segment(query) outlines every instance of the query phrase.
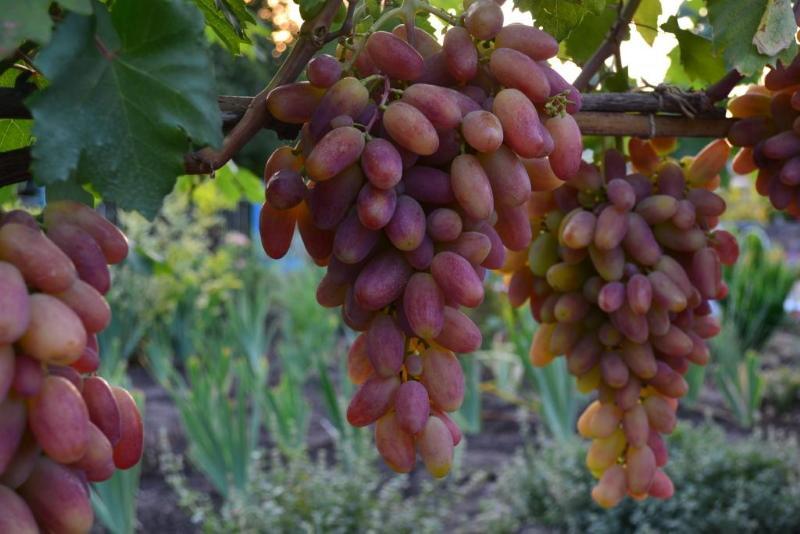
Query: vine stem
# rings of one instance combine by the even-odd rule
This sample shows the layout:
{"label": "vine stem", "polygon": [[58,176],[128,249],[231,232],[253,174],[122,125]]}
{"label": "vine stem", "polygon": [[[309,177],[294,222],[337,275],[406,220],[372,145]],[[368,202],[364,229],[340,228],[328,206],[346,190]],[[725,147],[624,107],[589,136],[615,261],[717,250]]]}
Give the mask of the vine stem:
{"label": "vine stem", "polygon": [[711,103],[715,103],[727,98],[730,92],[745,77],[734,69],[732,69],[718,81],[706,89],[705,93]]}
{"label": "vine stem", "polygon": [[[391,89],[390,81],[388,76],[383,76],[384,83],[384,87],[378,107],[379,109],[386,104],[390,93]],[[369,122],[365,127],[365,131],[369,133],[378,117],[377,111],[372,117]]]}
{"label": "vine stem", "polygon": [[[324,45],[331,34],[330,29],[332,22],[343,0],[327,0],[318,15],[303,24],[297,42],[275,75],[263,90],[254,97],[242,118],[224,139],[221,149],[217,150],[207,147],[184,157],[184,165],[186,174],[209,174],[223,166],[248,142],[263,128],[275,119],[268,112],[265,101],[267,96],[275,87],[295,81],[313,55]],[[348,14],[352,17],[354,10],[348,9]],[[349,23],[346,19],[343,27]]]}
{"label": "vine stem", "polygon": [[585,64],[581,72],[572,84],[580,91],[583,92],[589,88],[589,83],[592,77],[596,74],[607,58],[616,52],[619,48],[623,33],[628,27],[642,0],[629,0],[620,11],[619,15],[602,44],[589,59]]}

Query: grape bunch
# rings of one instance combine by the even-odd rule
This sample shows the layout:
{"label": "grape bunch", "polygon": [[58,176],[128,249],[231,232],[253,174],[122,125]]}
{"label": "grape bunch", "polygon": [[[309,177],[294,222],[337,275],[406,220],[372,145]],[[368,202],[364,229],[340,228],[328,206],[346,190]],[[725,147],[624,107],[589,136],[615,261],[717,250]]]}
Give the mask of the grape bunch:
{"label": "grape bunch", "polygon": [[747,93],[731,100],[728,106],[732,116],[741,119],[733,124],[729,130],[728,139],[733,146],[741,147],[733,162],[733,170],[740,174],[747,174],[758,170],[755,186],[760,195],[768,197],[773,206],[796,217],[800,215],[800,56],[787,67],[780,66],[772,70],[765,76],[764,85],[754,85],[748,88]]}
{"label": "grape bunch", "polygon": [[417,452],[434,477],[446,476],[462,432],[447,414],[458,409],[464,397],[464,377],[456,353],[470,353],[481,346],[481,332],[460,307],[474,308],[483,301],[485,272],[502,266],[506,250],[527,249],[532,236],[526,204],[531,194],[531,181],[544,169],[565,180],[578,171],[582,149],[581,133],[572,115],[580,106],[580,94],[545,63],[558,52],[558,42],[543,31],[517,23],[504,26],[501,7],[492,0],[477,0],[468,6],[460,24],[447,29],[442,43],[409,23],[349,39],[340,45],[339,59],[323,54],[308,63],[307,80],[275,88],[266,99],[270,113],[281,122],[302,125],[297,146],[277,148],[265,165],[266,195],[260,222],[262,244],[269,257],[280,258],[287,252],[296,226],[310,257],[327,270],[316,291],[321,306],[341,308],[345,324],[360,333],[348,353],[348,375],[358,387],[346,412],[349,423],[360,427],[375,423],[376,447],[391,469],[407,473],[415,467]]}
{"label": "grape bunch", "polygon": [[110,320],[110,309],[104,297],[110,286],[108,263],[119,263],[128,253],[127,239],[117,228],[92,209],[67,200],[48,204],[43,211],[43,233],[37,220],[25,211],[0,212],[0,532],[88,532],[94,523],[88,483],[106,480],[118,469],[127,469],[137,464],[142,454],[143,430],[141,417],[132,395],[95,374],[100,362],[96,333],[104,329]]}
{"label": "grape bunch", "polygon": [[691,363],[706,365],[710,355],[705,340],[717,334],[720,328],[709,301],[723,298],[728,290],[721,276],[721,265],[735,262],[739,247],[730,232],[716,228],[726,204],[713,190],[729,149],[724,140],[715,141],[684,166],[663,156],[674,148],[674,139],[630,140],[629,151],[635,172],[628,172],[624,156],[614,149],[604,152],[602,167],[582,162],[578,173],[560,185],[552,179],[539,183],[528,205],[535,236],[529,250],[510,253],[502,270],[507,276],[510,302],[517,307],[529,300],[531,312],[540,325],[533,338],[530,354],[533,365],[544,366],[562,354],[582,393],[598,390],[598,398],[585,409],[578,421],[578,433],[592,441],[585,463],[598,482],[591,495],[602,507],[613,507],[628,494],[635,499],[671,497],[673,484],[661,469],[668,460],[663,436],[675,427],[678,399],[688,391],[684,376]]}

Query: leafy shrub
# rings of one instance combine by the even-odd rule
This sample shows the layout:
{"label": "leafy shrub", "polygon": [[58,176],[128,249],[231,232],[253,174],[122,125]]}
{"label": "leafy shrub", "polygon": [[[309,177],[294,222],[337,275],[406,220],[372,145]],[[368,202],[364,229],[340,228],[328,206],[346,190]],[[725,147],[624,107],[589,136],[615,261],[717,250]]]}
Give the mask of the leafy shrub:
{"label": "leafy shrub", "polygon": [[763,376],[765,384],[764,389],[764,402],[771,407],[779,414],[788,413],[792,411],[796,406],[800,405],[800,369],[781,366],[764,372]]}
{"label": "leafy shrub", "polygon": [[376,455],[370,446],[365,452],[334,461],[322,452],[314,461],[303,451],[284,457],[274,451],[265,462],[263,457],[246,492],[230,496],[220,507],[215,507],[209,496],[190,487],[183,472],[182,458],[167,450],[162,453],[161,462],[168,482],[177,493],[181,505],[206,532],[268,532],[272,534],[295,533],[438,533],[446,531],[455,506],[473,489],[479,477],[474,477],[466,483],[459,483],[456,475],[442,481],[432,481],[428,476],[411,490],[411,476],[396,475],[386,479],[377,468]]}
{"label": "leafy shrub", "polygon": [[699,533],[738,532],[797,532],[800,528],[800,450],[794,442],[753,437],[734,442],[717,427],[703,426],[698,428],[680,427],[670,439],[670,461],[666,468],[676,487],[674,498],[666,501],[650,500],[637,502],[627,499],[614,509],[606,511],[594,504],[589,494],[594,481],[584,466],[585,444],[574,443],[557,445],[542,443],[537,447],[531,445],[515,456],[499,477],[493,500],[486,504],[478,522],[481,531],[500,532],[515,532],[528,525],[542,525],[566,532],[613,533],[686,532]]}
{"label": "leafy shrub", "polygon": [[798,277],[798,271],[789,265],[781,247],[770,242],[768,237],[760,230],[752,229],[738,236],[741,252],[738,260],[734,266],[724,267],[724,278],[729,287],[728,297],[720,301],[723,311],[724,321],[732,321],[743,352],[749,349],[761,350],[774,331],[785,318],[784,303]]}

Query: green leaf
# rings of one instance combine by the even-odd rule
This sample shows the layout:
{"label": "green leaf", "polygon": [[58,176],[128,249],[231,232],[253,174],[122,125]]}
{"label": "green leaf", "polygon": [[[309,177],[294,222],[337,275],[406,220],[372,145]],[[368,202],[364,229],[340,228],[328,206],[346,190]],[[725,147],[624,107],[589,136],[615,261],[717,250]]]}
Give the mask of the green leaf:
{"label": "green leaf", "polygon": [[[233,54],[240,54],[240,44],[250,42],[242,30],[245,24],[254,22],[246,8],[242,5],[243,13],[238,12],[238,7],[235,9],[231,9],[226,12],[218,8],[218,4],[216,0],[193,0],[203,14],[206,23],[214,32],[224,46]],[[241,0],[236,0],[225,4],[241,4]],[[227,14],[235,21],[236,25],[233,24]]]}
{"label": "green leaf", "polygon": [[53,23],[48,12],[50,1],[46,0],[31,0],[27,2],[22,2],[18,0],[0,0],[0,51],[0,57],[4,57],[12,53],[20,43],[26,40],[30,40],[40,43],[47,43],[51,36]]}
{"label": "green leaf", "polygon": [[222,0],[229,14],[235,18],[239,25],[243,26],[247,23],[253,24],[256,22],[250,11],[248,9],[244,0]]}
{"label": "green leaf", "polygon": [[319,13],[324,5],[325,0],[299,0],[299,6],[300,14],[304,21],[311,19]]}
{"label": "green leaf", "polygon": [[603,80],[603,89],[610,92],[626,92],[630,90],[632,84],[628,72],[628,67],[624,67],[619,71],[614,73]]}
{"label": "green leaf", "polygon": [[244,199],[254,203],[263,202],[264,194],[264,185],[261,178],[243,167],[239,167],[238,171],[235,175],[238,186],[242,192]]}
{"label": "green leaf", "polygon": [[776,55],[790,46],[794,41],[797,28],[791,3],[789,0],[769,0],[766,9],[758,27],[758,31],[754,34],[753,42],[759,53],[770,56]]}
{"label": "green leaf", "polygon": [[680,46],[675,46],[668,55],[671,61],[670,66],[667,71],[664,78],[664,83],[696,89],[702,89],[708,85],[700,80],[694,80],[689,77],[681,63],[680,52],[681,54]]}
{"label": "green leaf", "polygon": [[94,199],[93,195],[74,179],[71,179],[66,181],[53,183],[46,187],[45,192],[47,202],[53,202],[59,200],[71,200],[79,202],[89,206],[94,207]]}
{"label": "green leaf", "polygon": [[154,216],[164,195],[170,192],[183,168],[183,155],[191,148],[190,137],[196,144],[219,146],[222,140],[220,116],[213,84],[212,68],[205,50],[202,16],[193,5],[177,0],[143,2],[136,0],[117,0],[110,15],[102,4],[95,4],[96,14],[92,17],[69,15],[59,26],[50,45],[37,56],[36,66],[51,80],[51,85],[28,100],[34,119],[33,173],[39,183],[48,184],[66,180],[77,173],[82,182],[89,182],[104,199],[117,202],[121,208],[138,210],[148,217]]}
{"label": "green leaf", "polygon": [[432,35],[436,35],[436,30],[431,23],[431,19],[436,18],[432,15],[428,16],[422,14],[415,16],[415,25],[419,28],[431,34]]}
{"label": "green leaf", "polygon": [[616,10],[611,6],[609,6],[599,14],[584,18],[576,28],[566,39],[563,43],[568,58],[581,65],[587,61],[602,43],[616,19],[617,15]]}
{"label": "green leaf", "polygon": [[[774,65],[778,59],[789,63],[798,49],[794,41],[795,21],[789,2],[784,0],[707,0],[709,20],[713,29],[714,48],[724,56],[726,62],[730,68],[735,68],[741,73],[748,76],[758,73],[766,64]],[[762,53],[755,43],[759,44],[765,52],[769,49],[772,53]]]}
{"label": "green leaf", "polygon": [[57,2],[60,7],[67,10],[80,14],[86,15],[90,15],[93,11],[92,0],[58,0]]}
{"label": "green leaf", "polygon": [[658,18],[661,13],[661,5],[660,0],[643,0],[640,4],[635,13],[633,19],[637,30],[645,41],[651,46],[658,34]]}
{"label": "green leaf", "polygon": [[514,0],[514,4],[519,10],[530,12],[535,20],[535,23],[560,41],[569,36],[587,15],[597,15],[603,12],[609,0]]}
{"label": "green leaf", "polygon": [[14,203],[17,197],[17,184],[12,184],[6,186],[0,187],[0,206],[9,205]]}
{"label": "green leaf", "polygon": [[708,83],[713,83],[723,76],[726,70],[722,57],[713,50],[712,43],[708,40],[687,30],[681,29],[678,24],[676,17],[672,16],[660,27],[666,31],[674,34],[678,41],[680,63],[689,80],[693,81],[698,80]]}
{"label": "green leaf", "polygon": [[[28,146],[32,143],[31,129],[32,121],[24,119],[0,119],[0,152],[5,151],[12,150]],[[9,69],[0,75],[0,87],[13,87],[16,79],[21,72],[16,69]]]}
{"label": "green leaf", "polygon": [[[50,40],[54,23],[49,13],[51,0],[0,0],[0,59],[12,53],[23,41],[30,40],[40,44],[46,44]],[[91,14],[92,8],[90,0],[65,0],[59,3],[62,8],[82,14]]]}
{"label": "green leaf", "polygon": [[0,121],[0,152],[22,148],[28,146],[32,143],[31,130],[31,120],[22,120],[4,119]]}
{"label": "green leaf", "polygon": [[369,16],[376,20],[380,16],[381,10],[381,2],[378,0],[365,0],[366,11]]}
{"label": "green leaf", "polygon": [[430,3],[436,7],[438,7],[447,11],[453,11],[458,12],[462,10],[463,2],[460,0],[432,0]]}

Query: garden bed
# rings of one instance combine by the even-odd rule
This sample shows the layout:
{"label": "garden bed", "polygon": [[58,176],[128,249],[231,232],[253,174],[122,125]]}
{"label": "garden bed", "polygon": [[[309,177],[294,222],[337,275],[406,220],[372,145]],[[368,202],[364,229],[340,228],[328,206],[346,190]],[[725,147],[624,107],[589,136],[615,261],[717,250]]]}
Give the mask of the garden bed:
{"label": "garden bed", "polygon": [[[181,507],[177,496],[165,479],[158,465],[158,453],[162,448],[159,435],[164,431],[174,451],[182,455],[187,449],[186,439],[182,431],[180,416],[168,393],[138,366],[129,372],[134,384],[147,398],[146,413],[147,442],[138,505],[138,519],[144,532],[200,532],[201,528],[193,523],[187,512]],[[530,434],[522,432],[519,407],[489,394],[482,394],[482,428],[480,433],[467,437],[461,474],[466,480],[474,473],[482,473],[482,478],[470,494],[471,498],[458,503],[452,510],[452,531],[469,531],[468,524],[480,514],[493,495],[495,482],[509,461],[528,440],[535,439],[541,428],[534,415],[530,422]],[[681,408],[681,418],[698,424],[711,420],[723,428],[730,438],[738,440],[752,433],[738,426],[727,412],[722,397],[711,387],[706,385],[695,408]],[[800,366],[800,334],[796,328],[785,328],[775,334],[762,355],[764,370],[780,369],[785,373],[797,373]],[[800,437],[800,399],[779,409],[772,404],[768,393],[759,428]],[[335,445],[333,438],[319,422],[324,417],[320,390],[313,383],[305,388],[314,410],[307,441],[312,456],[321,450],[332,451]],[[213,489],[199,473],[187,466],[186,475],[193,488],[213,494]],[[411,476],[413,482],[429,477],[420,465]],[[524,532],[548,531],[533,525],[525,528]],[[274,447],[266,435],[262,440],[267,448]]]}

